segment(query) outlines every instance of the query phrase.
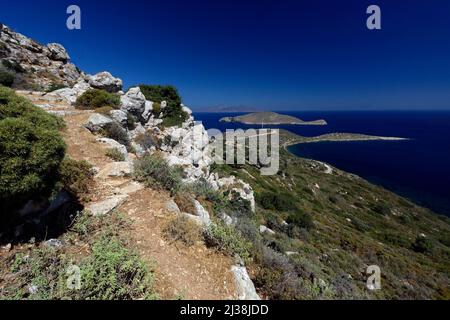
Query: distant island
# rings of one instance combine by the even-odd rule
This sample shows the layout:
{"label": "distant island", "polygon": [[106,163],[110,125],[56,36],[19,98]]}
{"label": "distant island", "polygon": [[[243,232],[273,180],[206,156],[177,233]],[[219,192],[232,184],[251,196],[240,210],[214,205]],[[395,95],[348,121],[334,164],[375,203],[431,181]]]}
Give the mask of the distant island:
{"label": "distant island", "polygon": [[408,138],[396,137],[378,136],[362,134],[348,133],[331,133],[313,137],[307,137],[301,136],[286,130],[280,130],[280,142],[284,147],[288,147],[297,144],[307,143],[326,142],[339,142],[362,141],[396,141],[409,140]]}
{"label": "distant island", "polygon": [[322,119],[313,121],[304,121],[298,118],[292,116],[280,114],[273,112],[257,112],[240,116],[232,117],[225,117],[219,120],[222,122],[233,122],[252,125],[255,124],[262,125],[260,124],[269,125],[327,125],[326,121]]}

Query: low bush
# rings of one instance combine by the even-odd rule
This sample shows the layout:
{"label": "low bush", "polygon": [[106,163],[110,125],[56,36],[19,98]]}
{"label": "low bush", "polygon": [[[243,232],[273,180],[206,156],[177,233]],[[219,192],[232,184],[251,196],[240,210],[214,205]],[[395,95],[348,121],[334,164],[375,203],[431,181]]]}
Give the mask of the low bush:
{"label": "low bush", "polygon": [[10,87],[13,85],[15,77],[14,76],[14,75],[8,72],[2,71],[0,69],[0,85],[7,86],[5,87]]}
{"label": "low bush", "polygon": [[117,162],[120,162],[125,161],[125,157],[123,153],[118,150],[117,148],[111,148],[106,151],[106,156]]}
{"label": "low bush", "polygon": [[164,230],[164,234],[165,234],[167,238],[176,241],[180,241],[188,246],[192,246],[197,242],[201,240],[201,228],[193,221],[185,216],[179,216],[171,221]]}
{"label": "low bush", "polygon": [[77,161],[66,157],[62,162],[59,171],[60,177],[60,181],[64,189],[69,192],[73,195],[79,198],[85,195],[89,192],[89,187],[93,184],[93,179],[92,166],[88,162],[84,161]]}
{"label": "low bush", "polygon": [[90,89],[85,92],[76,100],[75,105],[76,108],[86,110],[95,109],[103,107],[108,107],[117,108],[120,104],[120,98],[116,95],[108,92],[104,90],[94,89]]}
{"label": "low bush", "polygon": [[128,134],[125,129],[121,127],[118,123],[114,122],[113,122],[109,124],[108,124],[102,129],[101,134],[108,138],[112,139],[127,147],[128,151],[130,150],[131,144]]}
{"label": "low bush", "polygon": [[265,209],[271,210],[286,211],[296,210],[296,200],[291,196],[287,194],[281,194],[273,192],[267,191],[256,194],[256,201]]}
{"label": "low bush", "polygon": [[290,214],[287,220],[288,223],[299,228],[303,228],[308,230],[313,228],[314,225],[311,216],[307,213],[299,211]]}
{"label": "low bush", "polygon": [[284,255],[266,247],[262,247],[258,259],[259,270],[255,279],[255,285],[261,289],[270,300],[297,300],[304,299],[308,293],[306,289],[301,283],[300,278],[293,265],[289,262],[289,258]]}
{"label": "low bush", "polygon": [[59,90],[67,87],[66,85],[59,83],[52,83],[45,91],[48,93],[53,92],[57,90]]}
{"label": "low bush", "polygon": [[104,235],[92,245],[92,254],[82,263],[81,268],[82,290],[77,294],[76,298],[86,300],[122,300],[151,299],[155,298],[152,288],[153,280],[153,275],[147,268],[144,263],[136,253],[127,249],[119,238]]}
{"label": "low bush", "polygon": [[412,245],[412,249],[416,252],[421,253],[431,253],[433,249],[433,244],[431,240],[423,236],[418,236],[415,241]]}
{"label": "low bush", "polygon": [[228,226],[221,222],[216,223],[218,224],[211,224],[208,228],[204,233],[205,240],[208,246],[217,247],[218,249],[231,256],[238,256],[245,261],[249,261],[251,258],[252,244],[248,241],[232,226]]}
{"label": "low bush", "polygon": [[180,189],[182,185],[183,170],[179,167],[170,167],[167,161],[157,154],[147,154],[136,160],[134,164],[134,178],[139,181],[145,183],[149,187],[162,187],[168,190],[173,194],[176,194]]}

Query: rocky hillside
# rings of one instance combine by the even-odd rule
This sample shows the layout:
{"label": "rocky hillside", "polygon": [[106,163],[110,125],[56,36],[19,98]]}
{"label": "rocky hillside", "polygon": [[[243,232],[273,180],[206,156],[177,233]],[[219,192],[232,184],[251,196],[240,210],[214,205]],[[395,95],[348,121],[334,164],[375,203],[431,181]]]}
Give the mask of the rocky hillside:
{"label": "rocky hillside", "polygon": [[[248,164],[236,166],[214,164],[210,154],[210,138],[202,125],[197,123],[174,87],[142,84],[123,92],[121,80],[107,72],[89,75],[77,70],[69,61],[68,55],[60,45],[42,46],[2,25],[0,48],[4,80],[13,74],[13,80],[2,84],[12,86],[16,91],[0,86],[0,171],[1,208],[0,223],[0,298],[17,299],[152,299],[156,298],[225,299],[344,299],[409,298],[448,299],[450,250],[449,245],[450,224],[446,218],[440,217],[364,180],[319,162],[295,158],[285,150],[281,150],[281,169],[277,176],[261,176],[258,166]],[[370,291],[366,285],[366,267],[373,264],[381,266],[383,290]],[[67,276],[79,270],[81,281],[77,289],[67,284]]]}
{"label": "rocky hillside", "polygon": [[[214,215],[214,205],[234,206],[232,201],[244,201],[250,209],[255,207],[253,193],[249,185],[232,177],[220,178],[210,172],[211,159],[207,155],[208,136],[203,126],[195,123],[190,109],[181,104],[181,100],[175,88],[143,85],[122,92],[122,81],[105,71],[92,76],[81,72],[67,74],[61,70],[73,67],[63,47],[55,44],[44,47],[2,25],[2,59],[21,66],[21,72],[15,72],[14,88],[34,88],[16,91],[22,98],[2,87],[2,125],[17,121],[22,127],[21,117],[27,117],[22,113],[14,113],[14,105],[18,110],[24,107],[40,117],[44,117],[36,107],[64,121],[62,134],[66,159],[62,162],[57,174],[50,172],[39,173],[39,177],[48,187],[29,193],[24,200],[20,190],[12,191],[15,206],[6,206],[8,212],[0,217],[3,221],[0,233],[2,269],[0,273],[0,298],[19,298],[139,298],[146,297],[206,299],[259,299],[243,262],[247,257],[243,250],[242,259],[232,248],[244,245],[233,229],[222,227],[221,220]],[[120,264],[132,260],[142,277],[134,280],[127,276],[126,281],[144,281],[151,269],[152,285],[144,292],[133,292],[135,283],[123,284],[124,296],[93,296],[102,284],[95,278],[79,292],[69,292],[58,283],[58,273],[64,273],[64,256],[81,264],[81,272],[110,272],[101,263],[101,251],[116,251],[123,247],[129,250],[120,253],[124,260],[103,263]],[[54,81],[65,86],[47,93],[41,90],[53,86]],[[103,237],[111,237],[111,243],[117,242],[118,247],[110,247]],[[111,269],[110,277],[125,281]],[[28,273],[37,267],[44,276]],[[8,189],[7,181],[1,180],[1,188]],[[7,61],[4,65],[8,73],[13,71]],[[18,151],[11,150],[11,157],[15,157]],[[55,270],[48,274],[42,268]],[[52,51],[56,47],[60,50],[57,55]],[[9,151],[5,156],[6,164],[9,160]],[[2,173],[10,169],[2,166]],[[87,234],[79,230],[92,230]],[[217,202],[210,201],[211,194]],[[8,148],[17,148],[13,143]]]}

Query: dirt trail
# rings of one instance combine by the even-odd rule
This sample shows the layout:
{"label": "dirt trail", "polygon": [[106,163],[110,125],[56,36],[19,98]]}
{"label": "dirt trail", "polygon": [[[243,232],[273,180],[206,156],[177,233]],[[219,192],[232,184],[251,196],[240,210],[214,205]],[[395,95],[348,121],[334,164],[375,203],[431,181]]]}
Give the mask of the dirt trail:
{"label": "dirt trail", "polygon": [[[160,297],[164,299],[180,298],[185,299],[236,299],[236,288],[231,270],[232,259],[206,247],[203,243],[198,243],[190,248],[178,243],[169,242],[165,239],[162,231],[175,216],[165,209],[167,203],[170,199],[170,195],[160,190],[145,189],[126,177],[105,177],[101,178],[97,176],[90,197],[91,203],[97,203],[116,195],[128,195],[128,198],[116,209],[129,217],[132,223],[129,234],[131,247],[136,248],[149,267],[155,271],[156,290]],[[76,111],[70,105],[51,94],[43,96],[39,93],[21,91],[17,93],[28,98],[37,105],[50,112],[63,116],[67,127],[63,134],[67,147],[67,152],[70,157],[77,160],[86,160],[100,171],[113,161],[104,155],[108,147],[97,141],[95,136],[83,127],[90,115],[91,111]]]}

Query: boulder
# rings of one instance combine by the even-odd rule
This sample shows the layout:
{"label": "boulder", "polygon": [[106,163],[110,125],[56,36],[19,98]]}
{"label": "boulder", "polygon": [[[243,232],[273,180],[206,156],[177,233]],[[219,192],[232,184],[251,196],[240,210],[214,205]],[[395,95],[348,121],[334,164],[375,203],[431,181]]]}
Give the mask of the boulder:
{"label": "boulder", "polygon": [[108,177],[123,177],[130,176],[133,172],[133,164],[130,162],[114,162],[108,164],[98,173],[96,177],[101,179],[105,179]]}
{"label": "boulder", "polygon": [[131,113],[139,117],[144,113],[146,105],[146,100],[139,87],[136,87],[129,89],[127,93],[121,97],[121,110],[125,112]]}
{"label": "boulder", "polygon": [[109,72],[104,71],[92,76],[89,76],[89,83],[93,88],[105,90],[114,93],[120,91],[122,88],[122,84],[123,84],[121,79],[113,77]]}
{"label": "boulder", "polygon": [[172,198],[171,200],[166,203],[165,207],[167,211],[173,213],[180,214],[181,212],[178,206]]}
{"label": "boulder", "polygon": [[231,270],[234,276],[237,289],[238,299],[241,300],[261,300],[259,296],[256,292],[255,286],[250,278],[246,269],[244,266],[232,266]]}
{"label": "boulder", "polygon": [[92,132],[97,132],[103,128],[107,125],[113,123],[114,121],[110,118],[100,114],[94,113],[89,117],[88,121],[85,125],[86,128]]}
{"label": "boulder", "polygon": [[200,203],[196,200],[194,200],[195,212],[196,210],[195,215],[200,218],[200,219],[205,226],[209,226],[211,223],[210,215],[209,214]]}
{"label": "boulder", "polygon": [[262,234],[266,233],[272,235],[276,234],[275,233],[274,231],[265,226],[261,225],[259,228],[260,233]]}
{"label": "boulder", "polygon": [[128,197],[127,195],[117,195],[108,198],[102,201],[89,204],[86,208],[86,211],[95,216],[98,216],[107,214],[114,210],[114,209],[118,207],[125,202]]}
{"label": "boulder", "polygon": [[58,61],[67,62],[70,58],[66,50],[61,44],[55,43],[51,43],[47,45],[48,53],[48,55],[50,59]]}
{"label": "boulder", "polygon": [[127,124],[127,114],[125,111],[121,110],[113,110],[109,112],[112,119],[124,126]]}

